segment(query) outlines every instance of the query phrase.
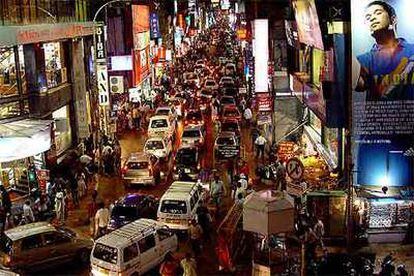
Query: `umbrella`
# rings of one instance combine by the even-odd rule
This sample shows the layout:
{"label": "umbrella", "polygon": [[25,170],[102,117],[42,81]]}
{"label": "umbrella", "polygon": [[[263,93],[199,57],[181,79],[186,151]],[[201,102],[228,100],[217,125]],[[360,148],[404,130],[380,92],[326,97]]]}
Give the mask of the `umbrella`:
{"label": "umbrella", "polygon": [[258,192],[254,192],[247,197],[244,203],[243,210],[243,230],[258,233],[267,236],[272,234],[285,233],[294,231],[294,201],[292,197],[285,192],[266,190]]}

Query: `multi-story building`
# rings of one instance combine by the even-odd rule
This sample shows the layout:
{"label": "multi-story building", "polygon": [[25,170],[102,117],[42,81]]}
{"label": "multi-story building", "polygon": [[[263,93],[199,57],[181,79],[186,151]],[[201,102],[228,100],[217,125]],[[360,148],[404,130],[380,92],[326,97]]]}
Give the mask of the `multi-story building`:
{"label": "multi-story building", "polygon": [[25,182],[28,164],[35,164],[39,168],[50,168],[61,161],[69,149],[81,139],[89,136],[92,127],[90,107],[95,105],[91,101],[93,62],[92,47],[94,24],[88,20],[88,0],[43,0],[39,1],[25,0],[12,1],[8,0],[0,0],[0,173],[0,180],[3,184],[17,187]]}

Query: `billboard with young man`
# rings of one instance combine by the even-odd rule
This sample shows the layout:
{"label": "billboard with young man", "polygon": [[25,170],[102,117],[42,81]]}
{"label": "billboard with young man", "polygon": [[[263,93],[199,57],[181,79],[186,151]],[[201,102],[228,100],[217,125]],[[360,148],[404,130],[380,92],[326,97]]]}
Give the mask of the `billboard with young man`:
{"label": "billboard with young man", "polygon": [[352,24],[352,47],[353,55],[352,70],[353,100],[352,104],[353,130],[354,184],[361,185],[379,186],[381,187],[404,186],[413,185],[414,111],[414,27],[411,14],[414,7],[414,1],[406,0],[389,0],[385,1],[361,0],[351,0]]}

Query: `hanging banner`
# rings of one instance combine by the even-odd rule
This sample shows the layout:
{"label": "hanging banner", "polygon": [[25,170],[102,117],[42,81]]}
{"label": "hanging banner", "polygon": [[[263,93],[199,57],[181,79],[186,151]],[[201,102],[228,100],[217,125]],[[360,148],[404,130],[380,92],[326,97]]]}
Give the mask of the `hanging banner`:
{"label": "hanging banner", "polygon": [[318,16],[314,0],[293,0],[292,4],[295,11],[295,19],[296,19],[299,41],[310,46],[312,46],[322,50],[324,49],[320,27],[319,22]]}
{"label": "hanging banner", "polygon": [[273,104],[273,100],[272,96],[268,93],[256,93],[256,94],[257,101],[258,111],[272,111]]}
{"label": "hanging banner", "polygon": [[132,5],[132,30],[133,34],[134,48],[135,50],[139,50],[139,34],[150,30],[150,23],[149,6],[141,5]]}
{"label": "hanging banner", "polygon": [[352,23],[352,50],[353,54],[352,71],[353,99],[352,103],[353,127],[353,155],[355,167],[354,184],[365,185],[385,187],[414,185],[414,165],[412,152],[414,148],[414,28],[412,22],[412,1],[393,0],[385,1],[351,0]]}
{"label": "hanging banner", "polygon": [[157,14],[155,13],[151,13],[150,16],[150,27],[151,39],[153,39],[160,38],[161,36],[159,25],[159,19]]}
{"label": "hanging banner", "polygon": [[99,95],[98,96],[99,103],[101,106],[105,106],[109,105],[109,95],[108,78],[107,65],[105,64],[97,64],[97,73],[98,91]]}

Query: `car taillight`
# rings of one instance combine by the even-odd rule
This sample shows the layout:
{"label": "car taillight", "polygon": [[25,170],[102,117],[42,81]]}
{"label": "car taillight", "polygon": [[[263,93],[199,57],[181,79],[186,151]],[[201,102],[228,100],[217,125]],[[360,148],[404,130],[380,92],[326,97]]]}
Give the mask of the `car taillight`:
{"label": "car taillight", "polygon": [[122,174],[126,174],[128,170],[128,167],[123,167],[121,170],[121,172]]}

